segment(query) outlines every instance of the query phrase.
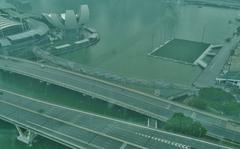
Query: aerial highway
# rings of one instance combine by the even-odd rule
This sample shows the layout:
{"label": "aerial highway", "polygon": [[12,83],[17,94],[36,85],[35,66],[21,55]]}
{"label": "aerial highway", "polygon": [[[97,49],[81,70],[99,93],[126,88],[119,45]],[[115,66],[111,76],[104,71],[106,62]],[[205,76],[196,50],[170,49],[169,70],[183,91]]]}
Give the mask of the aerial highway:
{"label": "aerial highway", "polygon": [[162,148],[167,149],[181,149],[200,148],[203,146],[207,149],[231,149],[233,148],[219,145],[202,140],[188,137],[154,129],[135,124],[98,115],[52,104],[28,97],[12,92],[0,89],[1,94],[0,97],[0,119],[16,125],[18,129],[23,128],[32,133],[35,137],[39,135],[63,144],[71,148],[104,149],[116,148],[123,149],[158,149]]}
{"label": "aerial highway", "polygon": [[176,103],[170,101],[131,89],[124,87],[108,82],[95,78],[81,74],[75,73],[67,70],[33,62],[25,60],[15,58],[0,56],[0,69],[11,72],[30,77],[72,90],[106,101],[140,113],[144,115],[148,116],[157,120],[165,121],[171,117],[175,112],[181,112],[190,117],[201,122],[208,130],[208,134],[212,136],[222,138],[226,138],[235,141],[240,141],[240,135],[239,131],[227,129],[226,125],[228,124],[229,119],[204,112]]}

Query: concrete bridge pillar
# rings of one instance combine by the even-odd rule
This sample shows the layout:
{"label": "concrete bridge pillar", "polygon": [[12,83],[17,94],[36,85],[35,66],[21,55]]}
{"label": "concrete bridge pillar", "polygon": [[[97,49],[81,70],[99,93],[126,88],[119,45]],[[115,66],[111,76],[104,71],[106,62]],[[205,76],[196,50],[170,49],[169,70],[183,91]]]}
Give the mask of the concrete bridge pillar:
{"label": "concrete bridge pillar", "polygon": [[195,120],[197,115],[196,114],[195,112],[192,112],[191,118],[194,120]]}
{"label": "concrete bridge pillar", "polygon": [[156,130],[158,127],[158,121],[157,120],[152,118],[148,118],[147,126],[151,128],[155,128]]}
{"label": "concrete bridge pillar", "polygon": [[35,133],[32,131],[28,129],[27,130],[23,130],[23,129],[16,125],[16,128],[19,134],[19,136],[17,138],[18,140],[30,146],[32,146],[32,143],[35,137],[37,136],[36,133]]}

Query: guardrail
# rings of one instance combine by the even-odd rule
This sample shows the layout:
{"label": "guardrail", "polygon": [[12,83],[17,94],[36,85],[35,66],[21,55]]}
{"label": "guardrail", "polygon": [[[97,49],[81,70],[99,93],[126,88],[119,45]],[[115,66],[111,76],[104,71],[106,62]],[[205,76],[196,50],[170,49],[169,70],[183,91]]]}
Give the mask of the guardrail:
{"label": "guardrail", "polygon": [[[73,75],[81,77],[95,81],[111,86],[128,91],[147,97],[161,101],[178,107],[199,113],[203,114],[204,115],[208,116],[225,121],[230,121],[228,120],[235,121],[230,119],[225,118],[215,115],[204,112],[190,107],[188,107],[184,105],[179,104],[172,101],[169,101],[162,98],[158,97],[139,91],[129,88],[119,85],[103,80],[82,74],[73,72],[71,71],[60,68],[47,65],[42,64],[27,60],[13,57],[5,56],[0,55],[1,60],[2,59],[9,60],[17,62],[22,62],[29,63],[35,65],[39,67],[42,67],[42,65],[47,68],[55,70],[59,72],[63,72],[68,73],[71,75]],[[4,69],[6,68],[1,68]]]}

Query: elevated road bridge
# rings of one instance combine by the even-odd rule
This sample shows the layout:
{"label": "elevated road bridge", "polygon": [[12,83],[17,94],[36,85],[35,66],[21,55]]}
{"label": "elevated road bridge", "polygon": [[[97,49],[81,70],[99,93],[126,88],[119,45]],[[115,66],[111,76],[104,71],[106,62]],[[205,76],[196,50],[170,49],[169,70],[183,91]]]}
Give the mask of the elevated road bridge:
{"label": "elevated road bridge", "polygon": [[201,5],[206,6],[210,6],[224,8],[236,9],[240,9],[240,4],[238,0],[183,0],[183,2],[187,3],[185,4]]}
{"label": "elevated road bridge", "polygon": [[238,131],[227,129],[233,127],[226,127],[228,123],[229,119],[221,117],[204,112],[170,101],[165,100],[161,98],[157,97],[138,91],[121,86],[92,77],[81,74],[75,73],[67,70],[33,62],[21,59],[9,57],[0,56],[0,70],[8,71],[29,77],[43,81],[75,91],[100,99],[105,101],[137,112],[156,120],[166,121],[168,119],[176,112],[181,112],[190,117],[201,122],[209,131],[209,135],[216,137],[222,138],[226,138],[235,141],[240,141],[240,134]]}
{"label": "elevated road bridge", "polygon": [[34,138],[39,135],[60,143],[71,148],[80,149],[113,149],[157,149],[161,148],[168,149],[190,149],[190,147],[196,148],[200,148],[203,146],[207,149],[232,149],[229,147],[219,145],[201,140],[166,132],[118,120],[113,119],[98,115],[86,112],[76,110],[52,104],[28,97],[4,90],[0,89],[1,94],[0,97],[0,119],[6,121],[15,125],[19,132],[19,140],[25,143],[29,143],[31,144]]}

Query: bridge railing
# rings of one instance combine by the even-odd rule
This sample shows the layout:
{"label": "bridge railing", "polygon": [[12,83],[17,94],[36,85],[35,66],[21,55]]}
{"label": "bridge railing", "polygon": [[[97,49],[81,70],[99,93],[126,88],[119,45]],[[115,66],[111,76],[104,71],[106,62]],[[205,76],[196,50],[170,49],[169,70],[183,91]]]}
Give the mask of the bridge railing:
{"label": "bridge railing", "polygon": [[[86,76],[83,74],[81,74],[70,71],[64,69],[53,67],[48,65],[44,65],[44,67],[55,70],[60,71],[81,77],[83,77],[87,79],[94,80],[98,82],[105,83],[103,84],[109,85],[113,87],[120,88],[118,89],[123,90],[131,92],[137,95],[142,96],[148,98],[155,99],[160,101],[182,109],[187,110],[191,112],[199,113],[201,115],[210,116],[208,117],[214,118],[221,121],[226,122],[228,122],[230,119],[215,115],[202,111],[189,107],[183,105],[170,101],[154,96],[151,95],[146,93],[125,87],[99,79],[90,76]],[[37,66],[41,67],[43,64],[38,63],[30,61],[17,58],[2,56],[0,56],[1,59],[9,60],[13,61],[30,63]],[[113,104],[114,103],[114,99],[112,99]],[[230,121],[234,121],[236,120],[232,120]]]}

